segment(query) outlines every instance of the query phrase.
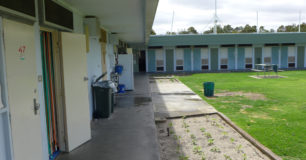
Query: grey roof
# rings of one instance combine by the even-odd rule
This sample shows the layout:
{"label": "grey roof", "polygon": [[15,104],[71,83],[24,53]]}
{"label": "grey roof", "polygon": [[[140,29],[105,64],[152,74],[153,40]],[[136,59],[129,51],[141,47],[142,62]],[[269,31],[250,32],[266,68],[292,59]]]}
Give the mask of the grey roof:
{"label": "grey roof", "polygon": [[306,43],[306,33],[263,33],[259,34],[255,33],[241,33],[237,34],[213,34],[191,35],[159,35],[151,36],[149,41],[148,46],[168,46],[189,45],[215,45],[238,44],[259,44],[282,43]]}

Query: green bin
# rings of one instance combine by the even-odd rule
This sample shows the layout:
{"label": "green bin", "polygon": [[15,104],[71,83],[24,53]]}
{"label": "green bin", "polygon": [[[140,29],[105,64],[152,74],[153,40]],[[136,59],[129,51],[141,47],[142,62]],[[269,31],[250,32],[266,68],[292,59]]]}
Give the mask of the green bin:
{"label": "green bin", "polygon": [[204,96],[209,97],[213,97],[214,95],[214,82],[205,82],[204,84],[203,82],[204,92]]}

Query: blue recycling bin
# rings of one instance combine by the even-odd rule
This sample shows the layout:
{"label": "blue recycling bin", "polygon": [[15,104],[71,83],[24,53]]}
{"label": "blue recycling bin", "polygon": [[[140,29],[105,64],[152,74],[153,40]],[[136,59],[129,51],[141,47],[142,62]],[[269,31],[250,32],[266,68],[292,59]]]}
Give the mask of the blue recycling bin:
{"label": "blue recycling bin", "polygon": [[116,65],[115,68],[115,72],[119,74],[121,74],[123,70],[123,66],[121,65]]}

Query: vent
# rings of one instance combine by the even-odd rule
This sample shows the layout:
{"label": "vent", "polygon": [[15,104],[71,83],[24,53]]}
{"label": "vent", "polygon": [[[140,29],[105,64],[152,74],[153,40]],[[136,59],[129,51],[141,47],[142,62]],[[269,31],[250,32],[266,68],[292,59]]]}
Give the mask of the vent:
{"label": "vent", "polygon": [[179,45],[181,46],[176,46],[176,48],[191,48],[191,46],[187,45]]}
{"label": "vent", "polygon": [[164,47],[160,46],[149,46],[148,49],[162,49]]}
{"label": "vent", "polygon": [[233,44],[230,44],[226,45],[221,45],[221,47],[235,47],[235,45]]}
{"label": "vent", "polygon": [[0,12],[5,14],[10,15],[16,16],[21,18],[25,18],[31,20],[35,20],[36,15],[35,12],[35,0],[0,0]]}
{"label": "vent", "polygon": [[265,44],[265,46],[279,46],[279,44],[275,43],[271,44]]}
{"label": "vent", "polygon": [[51,0],[44,0],[43,3],[44,4],[41,4],[44,11],[42,12],[43,14],[41,18],[43,26],[44,25],[45,25],[61,29],[66,30],[72,31],[74,29],[73,24],[73,12],[63,7],[55,2]]}
{"label": "vent", "polygon": [[208,45],[195,45],[194,48],[208,48]]}
{"label": "vent", "polygon": [[252,47],[254,45],[250,44],[239,44],[238,47]]}

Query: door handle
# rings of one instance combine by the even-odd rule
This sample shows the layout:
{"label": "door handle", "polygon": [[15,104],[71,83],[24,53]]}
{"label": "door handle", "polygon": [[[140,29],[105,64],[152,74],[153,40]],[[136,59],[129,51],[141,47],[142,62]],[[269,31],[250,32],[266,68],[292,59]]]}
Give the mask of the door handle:
{"label": "door handle", "polygon": [[34,105],[34,114],[37,115],[37,112],[40,108],[40,104],[38,103],[37,102],[36,98],[33,99]]}

